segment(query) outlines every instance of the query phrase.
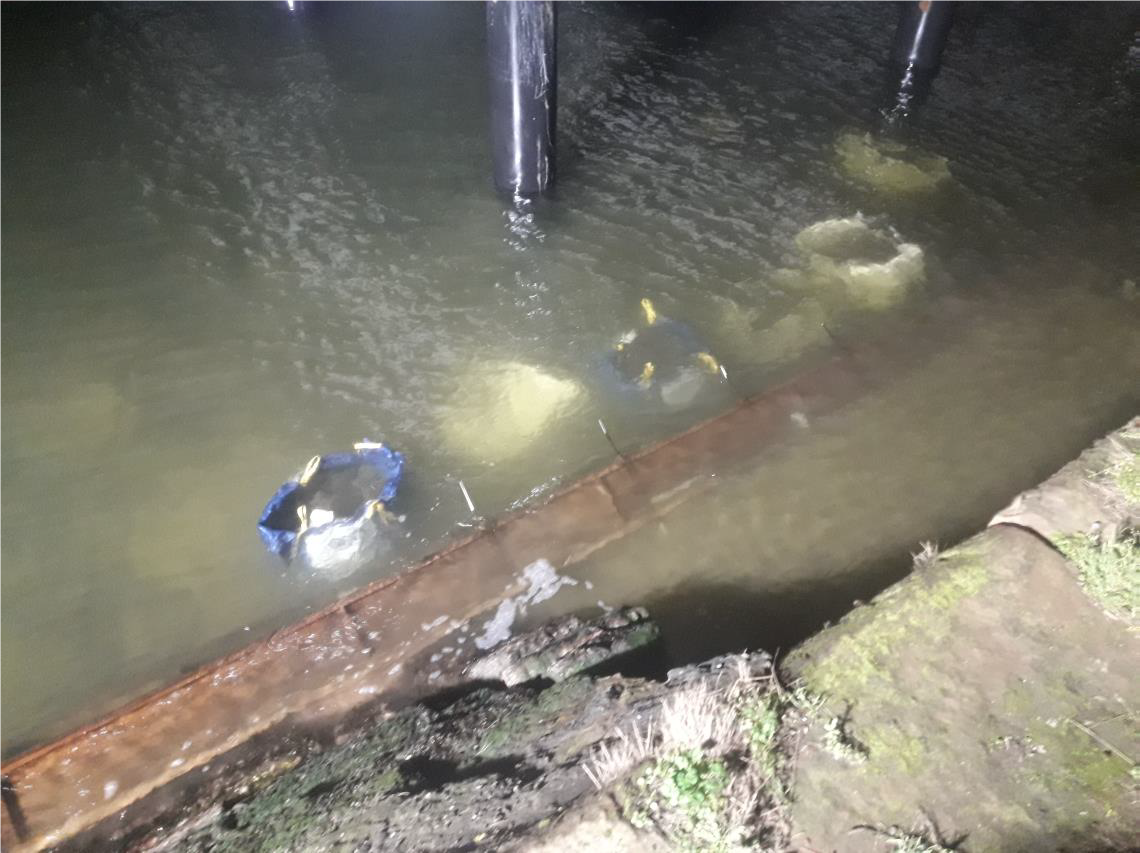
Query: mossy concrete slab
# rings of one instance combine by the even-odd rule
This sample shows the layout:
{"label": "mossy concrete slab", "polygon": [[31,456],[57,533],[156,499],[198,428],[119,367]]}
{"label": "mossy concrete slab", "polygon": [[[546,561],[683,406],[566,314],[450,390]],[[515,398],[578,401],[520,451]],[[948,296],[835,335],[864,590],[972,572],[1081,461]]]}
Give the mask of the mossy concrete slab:
{"label": "mossy concrete slab", "polygon": [[792,816],[806,850],[889,850],[884,835],[852,829],[859,826],[928,830],[931,820],[945,839],[967,836],[963,849],[993,851],[1127,849],[1140,822],[1134,766],[1140,747],[1134,712],[1140,707],[1140,684],[1134,676],[1140,656],[1140,637],[1124,623],[1110,619],[1081,591],[1064,559],[1037,536],[1012,526],[996,526],[969,540],[802,645],[788,657],[787,668],[827,701],[825,714],[839,716],[850,739],[866,749],[867,761],[851,765],[827,751],[820,731],[811,732],[800,755]]}
{"label": "mossy concrete slab", "polygon": [[994,517],[990,524],[1014,524],[1031,530],[1053,542],[1067,536],[1086,534],[1099,527],[1110,538],[1116,538],[1120,531],[1135,526],[1140,515],[1140,418],[1134,418],[1129,423],[1098,441],[1036,488],[1024,492]]}

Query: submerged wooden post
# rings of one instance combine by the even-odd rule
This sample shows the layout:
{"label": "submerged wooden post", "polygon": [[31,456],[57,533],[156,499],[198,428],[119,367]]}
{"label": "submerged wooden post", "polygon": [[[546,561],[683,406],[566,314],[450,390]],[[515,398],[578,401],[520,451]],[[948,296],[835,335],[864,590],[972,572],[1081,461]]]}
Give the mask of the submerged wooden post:
{"label": "submerged wooden post", "polygon": [[487,31],[490,86],[491,134],[493,176],[496,189],[515,197],[543,193],[553,185],[554,177],[556,90],[555,8],[549,0],[491,0],[487,4]]}
{"label": "submerged wooden post", "polygon": [[890,101],[882,113],[888,124],[895,124],[907,120],[928,97],[932,83],[938,72],[942,55],[951,27],[954,3],[949,0],[921,0],[921,2],[906,2],[902,4],[901,14],[891,53],[890,66]]}

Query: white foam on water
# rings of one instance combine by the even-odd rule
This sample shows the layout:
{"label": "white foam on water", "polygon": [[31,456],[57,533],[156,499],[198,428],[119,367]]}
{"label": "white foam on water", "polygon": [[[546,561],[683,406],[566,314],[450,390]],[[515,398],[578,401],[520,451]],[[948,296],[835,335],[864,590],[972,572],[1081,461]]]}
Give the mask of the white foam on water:
{"label": "white foam on water", "polygon": [[577,585],[578,580],[564,575],[559,575],[550,562],[545,559],[539,559],[524,568],[520,575],[529,583],[527,589],[518,595],[500,602],[494,616],[483,624],[483,633],[473,640],[479,649],[489,649],[510,638],[512,627],[516,619],[524,615],[528,606],[548,600],[558,593],[563,587]]}

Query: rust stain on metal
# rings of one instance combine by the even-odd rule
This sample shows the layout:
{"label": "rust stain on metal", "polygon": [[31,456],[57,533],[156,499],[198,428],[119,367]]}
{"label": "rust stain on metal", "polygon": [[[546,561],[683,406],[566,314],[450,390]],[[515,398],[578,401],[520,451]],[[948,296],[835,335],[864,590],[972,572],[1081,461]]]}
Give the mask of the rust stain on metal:
{"label": "rust stain on metal", "polygon": [[[854,398],[867,385],[855,357],[845,352],[782,386],[738,405],[731,411],[627,459],[623,459],[561,491],[540,506],[519,511],[493,526],[454,543],[406,572],[373,583],[261,641],[206,666],[169,687],[129,703],[109,717],[7,762],[2,837],[5,849],[28,850],[54,846],[117,815],[117,831],[126,831],[151,819],[146,802],[171,799],[154,793],[178,780],[179,784],[256,736],[267,737],[299,720],[332,719],[410,686],[401,665],[443,638],[456,624],[486,611],[519,587],[519,570],[541,558],[560,568],[573,564],[715,485],[709,472],[723,471],[749,457],[788,428],[793,412],[814,413]],[[440,619],[442,594],[449,617]]]}

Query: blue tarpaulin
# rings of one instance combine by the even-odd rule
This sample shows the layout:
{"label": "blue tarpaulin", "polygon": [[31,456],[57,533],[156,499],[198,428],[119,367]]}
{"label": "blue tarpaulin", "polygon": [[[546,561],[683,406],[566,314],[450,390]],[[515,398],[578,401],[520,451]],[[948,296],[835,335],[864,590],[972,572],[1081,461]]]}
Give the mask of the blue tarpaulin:
{"label": "blue tarpaulin", "polygon": [[362,440],[351,452],[337,452],[314,457],[302,472],[282,485],[269,500],[258,521],[258,532],[269,551],[288,559],[292,558],[300,535],[315,536],[335,533],[342,538],[371,517],[377,506],[390,502],[395,497],[403,472],[404,460],[403,455],[382,444]]}

